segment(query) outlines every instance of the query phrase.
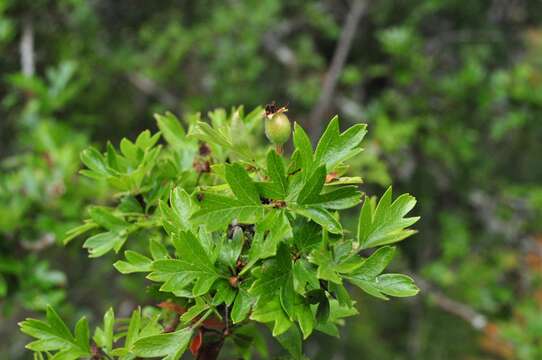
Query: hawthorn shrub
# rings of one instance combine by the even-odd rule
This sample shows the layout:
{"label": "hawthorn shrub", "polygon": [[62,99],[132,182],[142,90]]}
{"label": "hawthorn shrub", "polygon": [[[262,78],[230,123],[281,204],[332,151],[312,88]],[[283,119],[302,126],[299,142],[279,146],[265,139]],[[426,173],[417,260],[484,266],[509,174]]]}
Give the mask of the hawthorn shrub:
{"label": "hawthorn shrub", "polygon": [[[366,133],[366,124],[356,124],[341,134],[338,117],[333,117],[314,150],[307,134],[298,124],[294,124],[291,157],[281,146],[290,137],[291,127],[284,109],[258,108],[245,115],[242,106],[228,113],[220,109],[209,113],[209,122],[203,122],[198,114],[186,117],[188,133],[173,114],[155,115],[160,133],[142,132],[134,142],[124,138],[120,143],[120,151],[109,143],[104,154],[90,147],[80,155],[87,169],[81,171],[84,176],[107,183],[117,191],[113,207],[93,206],[84,224],[68,232],[65,243],[83,235],[88,236],[83,245],[93,258],[124,249],[124,258],[112,264],[122,274],[143,273],[150,282],[149,292],[160,305],[136,308],[129,319],[117,319],[112,308],[104,315],[103,324],[95,330],[91,340],[87,318],[80,319],[72,332],[53,308],[48,307],[46,320],[27,319],[20,324],[21,331],[37,339],[27,345],[37,359],[122,359],[149,358],[178,359],[189,349],[197,359],[216,359],[225,346],[247,360],[257,351],[263,357],[269,356],[258,322],[267,325],[273,337],[296,359],[303,358],[302,342],[316,330],[336,337],[343,319],[358,313],[345,285],[349,283],[378,298],[414,296],[418,290],[410,276],[384,272],[396,252],[392,245],[415,233],[410,227],[419,217],[406,217],[417,201],[406,193],[393,200],[391,187],[378,200],[360,193],[361,176],[346,176],[348,159],[361,154],[360,144]],[[361,204],[357,232],[350,232],[341,225],[340,213]],[[266,134],[276,146],[263,147],[259,144],[264,125]],[[158,145],[161,136],[167,143]]]}

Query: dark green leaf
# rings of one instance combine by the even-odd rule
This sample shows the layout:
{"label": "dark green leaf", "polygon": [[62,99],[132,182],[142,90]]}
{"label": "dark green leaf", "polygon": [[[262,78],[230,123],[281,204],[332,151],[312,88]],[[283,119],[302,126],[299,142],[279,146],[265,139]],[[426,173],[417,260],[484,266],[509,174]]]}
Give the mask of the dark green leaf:
{"label": "dark green leaf", "polygon": [[239,201],[245,204],[260,205],[261,203],[259,195],[256,186],[244,168],[237,163],[226,165],[225,170],[226,181],[227,181],[231,189]]}
{"label": "dark green leaf", "polygon": [[297,200],[298,204],[308,204],[314,202],[319,196],[324,184],[326,175],[326,170],[325,166],[319,166],[314,172],[307,180],[299,193]]}
{"label": "dark green leaf", "polygon": [[137,356],[145,358],[164,357],[164,360],[178,360],[186,350],[194,331],[189,327],[170,333],[149,336],[138,339],[134,344],[132,348],[133,353]]}
{"label": "dark green leaf", "polygon": [[270,150],[267,155],[267,171],[270,179],[276,191],[279,195],[281,199],[285,199],[288,194],[288,180],[286,176],[286,172],[284,164],[283,158],[277,154],[275,150]]}

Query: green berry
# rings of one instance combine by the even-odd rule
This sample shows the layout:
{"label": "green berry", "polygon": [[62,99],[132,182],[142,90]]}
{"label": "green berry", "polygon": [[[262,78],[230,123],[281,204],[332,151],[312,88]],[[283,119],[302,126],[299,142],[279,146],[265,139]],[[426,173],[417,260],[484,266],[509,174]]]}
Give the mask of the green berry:
{"label": "green berry", "polygon": [[281,145],[285,143],[289,139],[291,132],[291,126],[290,121],[284,112],[279,112],[274,114],[269,118],[265,120],[265,131],[266,135],[270,142],[277,145]]}

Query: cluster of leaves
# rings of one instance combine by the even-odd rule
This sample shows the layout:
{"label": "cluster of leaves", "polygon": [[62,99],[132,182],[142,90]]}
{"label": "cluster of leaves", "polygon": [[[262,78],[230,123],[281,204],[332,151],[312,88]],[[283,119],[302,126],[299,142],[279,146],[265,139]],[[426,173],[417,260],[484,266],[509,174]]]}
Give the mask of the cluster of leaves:
{"label": "cluster of leaves", "polygon": [[[314,150],[305,131],[298,124],[294,126],[292,156],[286,157],[272,149],[249,149],[249,141],[264,119],[261,107],[245,115],[241,107],[227,115],[222,109],[210,113],[210,124],[193,115],[188,120],[188,133],[172,114],[155,116],[161,133],[142,132],[134,142],[122,139],[119,151],[109,144],[104,154],[90,147],[82,153],[86,176],[106,181],[119,191],[115,207],[93,207],[85,224],[69,232],[66,242],[91,231],[95,232],[83,243],[92,258],[125,248],[124,258],[113,265],[122,274],[144,273],[171,302],[169,308],[183,309],[172,324],[164,322],[163,317],[144,317],[139,310],[133,313],[127,330],[120,329],[111,312],[105,315],[104,327],[97,330],[94,337],[95,349],[90,348],[87,322],[80,319],[73,336],[51,308],[45,321],[25,320],[20,329],[39,340],[27,345],[33,351],[55,354],[54,358],[73,359],[99,353],[124,359],[139,357],[162,357],[168,360],[179,359],[189,345],[194,353],[220,351],[223,341],[231,339],[244,357],[250,358],[252,338],[249,331],[255,322],[267,324],[273,336],[296,358],[302,358],[302,339],[308,338],[314,330],[337,336],[341,319],[358,313],[345,285],[349,283],[378,298],[414,296],[419,290],[406,274],[384,273],[395,253],[393,244],[413,234],[409,228],[419,217],[406,217],[417,201],[406,193],[393,200],[390,187],[379,200],[362,195],[358,188],[362,178],[344,176],[348,167],[344,162],[362,152],[360,144],[366,132],[365,125],[358,124],[341,133],[337,116],[332,119]],[[353,235],[341,225],[340,212],[357,206],[363,200],[356,231]],[[142,237],[147,241],[147,253],[134,250]],[[161,134],[167,142],[166,147],[157,144]],[[114,327],[122,331],[113,335]]]}

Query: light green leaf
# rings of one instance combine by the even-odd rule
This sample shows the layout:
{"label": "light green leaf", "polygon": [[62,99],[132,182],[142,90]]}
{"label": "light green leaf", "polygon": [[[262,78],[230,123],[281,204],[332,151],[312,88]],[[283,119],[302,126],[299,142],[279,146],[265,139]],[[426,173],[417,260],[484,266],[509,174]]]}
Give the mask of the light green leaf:
{"label": "light green leaf", "polygon": [[386,246],[381,248],[376,251],[368,258],[367,258],[355,272],[355,274],[360,275],[367,278],[373,278],[381,274],[391,261],[395,253],[395,248],[390,246]]}
{"label": "light green leaf", "polygon": [[101,175],[106,176],[108,175],[109,171],[107,168],[106,162],[104,157],[99,151],[92,147],[90,147],[82,151],[81,155],[81,159],[84,164],[90,169],[94,172]]}
{"label": "light green leaf", "polygon": [[88,341],[88,325],[85,319],[82,319],[76,324],[75,337],[70,331],[66,325],[52,307],[48,307],[46,313],[46,321],[31,319],[27,319],[19,324],[22,332],[37,339],[26,346],[29,350],[40,352],[50,352],[57,351],[55,357],[63,358],[71,360],[83,357],[90,356],[90,349]]}
{"label": "light green leaf", "polygon": [[179,187],[175,187],[171,192],[170,196],[170,200],[173,211],[177,217],[177,224],[181,224],[182,228],[178,230],[189,230],[191,227],[190,218],[193,208],[190,196],[186,192],[185,190]]}
{"label": "light green leaf", "polygon": [[84,224],[71,229],[66,232],[66,236],[63,240],[63,244],[65,245],[75,238],[99,226],[99,225],[95,223],[92,221],[88,221],[84,223]]}
{"label": "light green leaf", "polygon": [[185,132],[179,120],[175,116],[175,115],[167,111],[164,115],[158,114],[154,114],[159,129],[162,134],[168,143],[175,148],[179,148],[183,146],[185,142]]}
{"label": "light green leaf", "polygon": [[404,194],[400,196],[392,203],[392,189],[390,186],[380,200],[375,209],[367,197],[364,202],[360,214],[358,228],[358,239],[361,250],[362,249],[398,242],[415,233],[415,230],[405,229],[418,221],[420,217],[403,217],[415,206],[416,202],[414,197],[408,194]]}
{"label": "light green leaf", "polygon": [[95,223],[105,228],[110,231],[115,232],[120,232],[126,229],[128,223],[121,218],[113,214],[113,209],[102,207],[95,206],[95,207],[90,208],[89,213],[90,216]]}
{"label": "light green leaf", "polygon": [[[313,159],[313,151],[310,139],[302,127],[295,123],[294,126],[293,140],[297,155],[299,158],[300,163],[299,166],[303,173],[303,177],[308,177],[312,172],[314,160]],[[297,156],[294,153],[293,157]]]}
{"label": "light green leaf", "polygon": [[181,319],[183,323],[188,323],[190,322],[203,312],[208,309],[209,309],[209,305],[204,302],[197,299],[196,300],[196,304],[195,304],[188,309],[183,315],[182,313]]}
{"label": "light green leaf", "polygon": [[93,236],[87,239],[83,245],[83,248],[87,248],[89,252],[89,257],[99,257],[103,255],[111,250],[115,250],[115,252],[118,252],[126,240],[127,239],[125,235],[121,235],[111,232],[104,232]]}
{"label": "light green leaf", "polygon": [[129,250],[124,253],[127,261],[116,261],[113,265],[119,272],[123,274],[127,274],[139,272],[147,272],[151,271],[152,260],[149,258],[136,252]]}
{"label": "light green leaf", "polygon": [[90,352],[89,339],[90,339],[88,321],[85,316],[76,323],[75,330],[75,337],[76,341],[80,348],[87,352]]}
{"label": "light green leaf", "polygon": [[335,116],[328,125],[318,144],[314,155],[316,164],[320,165],[324,164],[329,171],[333,170],[335,166],[361,152],[359,145],[367,132],[365,124],[356,124],[341,134],[339,127],[339,121],[337,116]]}

